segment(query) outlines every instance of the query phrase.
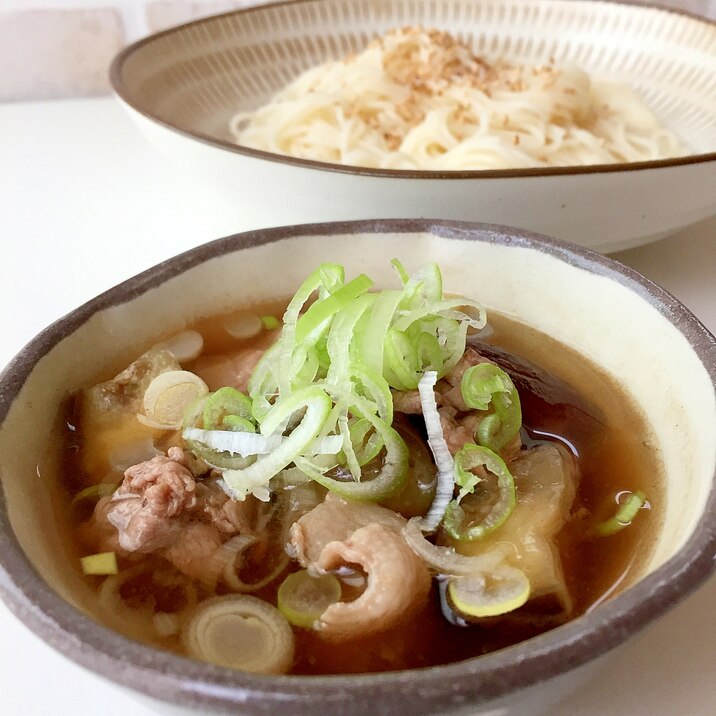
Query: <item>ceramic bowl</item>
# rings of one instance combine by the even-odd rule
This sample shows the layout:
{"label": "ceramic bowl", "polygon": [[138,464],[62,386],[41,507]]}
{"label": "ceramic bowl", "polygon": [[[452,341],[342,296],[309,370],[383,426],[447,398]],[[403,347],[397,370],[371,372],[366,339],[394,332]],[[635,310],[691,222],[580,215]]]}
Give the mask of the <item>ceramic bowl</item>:
{"label": "ceramic bowl", "polygon": [[[486,225],[410,220],[309,225],[251,232],[215,241],[169,260],[99,296],[43,331],[11,362],[0,379],[0,591],[13,612],[49,644],[91,670],[151,697],[173,703],[175,708],[258,715],[275,713],[374,716],[401,713],[422,714],[539,713],[585,679],[611,650],[678,602],[713,570],[716,545],[716,340],[678,301],[630,269],[583,248],[510,229]],[[359,676],[311,677],[249,675],[194,661],[136,643],[99,625],[91,618],[96,598],[62,547],[63,537],[48,486],[55,480],[58,445],[53,439],[64,397],[108,371],[123,366],[162,336],[205,316],[255,302],[288,295],[321,260],[340,262],[353,275],[365,270],[380,285],[394,285],[390,258],[403,256],[411,267],[438,259],[449,291],[477,297],[489,309],[511,316],[587,356],[600,369],[617,380],[645,416],[650,442],[665,468],[666,496],[663,524],[637,583],[566,625],[519,644],[479,658],[436,668]]]}
{"label": "ceramic bowl", "polygon": [[[716,213],[716,48],[716,23],[659,8],[600,2],[539,0],[302,0],[246,9],[198,21],[146,38],[122,51],[110,70],[113,88],[151,142],[192,175],[225,197],[226,213],[240,217],[243,226],[277,225],[316,221],[393,217],[439,216],[448,219],[501,223],[538,231],[606,252],[657,239]],[[322,62],[361,50],[373,36],[407,23],[439,28],[471,42],[477,53],[524,62],[574,62],[596,76],[630,84],[661,119],[693,152],[679,159],[569,168],[439,172],[362,169],[291,158],[234,145],[228,129],[229,118],[238,111],[257,108],[303,71]]]}

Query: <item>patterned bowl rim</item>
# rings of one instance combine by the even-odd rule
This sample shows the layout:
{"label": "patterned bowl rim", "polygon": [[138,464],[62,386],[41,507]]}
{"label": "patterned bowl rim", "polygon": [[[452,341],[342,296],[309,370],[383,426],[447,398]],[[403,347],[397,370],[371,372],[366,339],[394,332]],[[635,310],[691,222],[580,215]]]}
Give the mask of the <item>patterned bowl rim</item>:
{"label": "patterned bowl rim", "polygon": [[[217,148],[252,158],[310,169],[362,176],[408,179],[487,179],[598,174],[657,169],[710,163],[716,160],[716,151],[687,155],[682,157],[617,164],[596,164],[583,166],[522,168],[518,169],[466,170],[450,171],[416,170],[367,168],[299,158],[246,147],[204,133],[183,128],[171,120],[159,116],[150,106],[137,100],[124,80],[124,67],[127,60],[137,52],[158,39],[183,32],[192,27],[217,21],[221,18],[252,13],[259,14],[268,9],[317,1],[315,0],[281,0],[257,6],[251,6],[197,19],[150,35],[127,46],[112,61],[109,72],[110,83],[117,96],[127,105],[145,117],[162,126],[186,137]],[[716,21],[691,12],[633,0],[600,0],[600,4],[629,6],[638,12],[646,13],[656,10],[676,15],[689,17],[713,28],[716,34]]]}

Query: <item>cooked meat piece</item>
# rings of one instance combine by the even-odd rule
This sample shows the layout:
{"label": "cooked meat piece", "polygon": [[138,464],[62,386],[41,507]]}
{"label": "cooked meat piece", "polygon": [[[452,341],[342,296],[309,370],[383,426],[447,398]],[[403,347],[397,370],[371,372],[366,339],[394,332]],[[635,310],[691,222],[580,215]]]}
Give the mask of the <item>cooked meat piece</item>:
{"label": "cooked meat piece", "polygon": [[140,495],[128,493],[113,501],[111,509],[106,513],[106,520],[116,528],[120,546],[128,552],[150,553],[161,549],[171,543],[181,526],[181,522],[155,513],[144,501]]}
{"label": "cooked meat piece", "polygon": [[242,349],[232,356],[201,356],[194,365],[194,372],[205,381],[209,389],[213,391],[225,386],[231,386],[243,392],[247,391],[249,379],[253,370],[265,352],[259,349]]}
{"label": "cooked meat piece", "polygon": [[197,522],[184,526],[177,534],[171,545],[164,550],[163,556],[171,562],[185,575],[202,581],[209,567],[212,555],[222,546],[222,536],[217,528],[209,524]]}
{"label": "cooked meat piece", "polygon": [[471,409],[466,404],[463,398],[460,385],[452,386],[447,382],[449,389],[442,393],[442,404],[451,406],[462,412],[465,412]]}
{"label": "cooked meat piece", "polygon": [[210,557],[224,541],[239,533],[251,535],[263,526],[263,504],[252,498],[241,502],[231,501],[216,481],[211,479],[195,481],[192,470],[195,474],[205,472],[205,464],[178,447],[171,447],[168,456],[159,456],[127,469],[123,483],[113,496],[99,501],[92,519],[84,528],[88,542],[98,547],[122,552],[157,553],[174,563],[177,568],[190,577],[203,579]]}
{"label": "cooked meat piece", "polygon": [[[452,370],[442,379],[438,383],[436,387],[436,401],[438,405],[446,403],[462,411],[469,410],[462,399],[460,384],[463,374],[469,367],[485,362],[491,362],[481,356],[474,348],[468,347],[460,360]],[[423,414],[418,390],[412,390],[400,391],[392,390],[394,410],[405,414]]]}
{"label": "cooked meat piece", "polygon": [[248,498],[242,501],[234,501],[229,498],[216,481],[212,479],[197,483],[196,493],[197,497],[197,506],[193,512],[203,511],[204,519],[212,524],[221,532],[227,535],[241,534],[253,534],[256,527],[256,504],[257,500]]}
{"label": "cooked meat piece", "polygon": [[483,418],[483,414],[474,411],[461,417],[454,416],[455,422],[459,425],[463,427],[473,436],[476,434],[479,424]]}
{"label": "cooked meat piece", "polygon": [[342,542],[358,529],[370,524],[378,524],[392,531],[400,534],[406,523],[405,519],[391,510],[369,503],[350,502],[329,491],[323,503],[319,504],[293,524],[290,530],[290,543],[287,549],[306,567],[316,562],[327,544],[334,541]]}
{"label": "cooked meat piece", "polygon": [[181,464],[163,455],[126,469],[123,483],[112,496],[112,507],[106,514],[106,519],[117,528],[120,546],[127,551],[152,552],[167,546],[174,538],[180,524],[171,518],[196,505],[195,481],[188,469]]}
{"label": "cooked meat piece", "polygon": [[167,453],[167,457],[188,469],[194,477],[198,477],[207,473],[210,469],[203,459],[199,458],[177,446],[173,446],[168,449]]}
{"label": "cooked meat piece", "polygon": [[439,412],[443,433],[450,453],[454,455],[467,443],[474,442],[474,433],[469,429],[456,420],[454,409],[446,408],[440,408]]}
{"label": "cooked meat piece", "polygon": [[[422,406],[418,390],[410,390],[402,391],[392,390],[394,411],[406,414],[422,414]],[[436,394],[436,401],[439,397]]]}
{"label": "cooked meat piece", "polygon": [[347,540],[331,542],[325,545],[315,565],[318,570],[329,571],[348,564],[359,565],[367,575],[367,585],[365,590],[355,601],[335,603],[328,607],[320,617],[318,629],[321,636],[327,640],[337,642],[363,637],[386,630],[410,618],[426,602],[431,584],[431,575],[423,562],[407,545],[402,536],[386,526],[373,523],[354,531]]}
{"label": "cooked meat piece", "polygon": [[136,494],[141,496],[146,507],[160,517],[171,517],[186,509],[192,508],[196,503],[195,491],[196,483],[189,469],[182,464],[162,455],[129,468],[125,472],[124,482],[115,493],[114,499],[119,499],[122,495]]}
{"label": "cooked meat piece", "polygon": [[462,357],[449,373],[445,376],[445,380],[453,386],[459,386],[465,372],[468,368],[480,363],[491,362],[482,356],[472,347],[468,347]]}
{"label": "cooked meat piece", "polygon": [[108,552],[113,551],[123,554],[124,550],[120,546],[117,528],[108,520],[107,514],[115,506],[110,497],[103,497],[96,503],[92,517],[80,526],[78,533],[81,540],[89,550],[96,552]]}

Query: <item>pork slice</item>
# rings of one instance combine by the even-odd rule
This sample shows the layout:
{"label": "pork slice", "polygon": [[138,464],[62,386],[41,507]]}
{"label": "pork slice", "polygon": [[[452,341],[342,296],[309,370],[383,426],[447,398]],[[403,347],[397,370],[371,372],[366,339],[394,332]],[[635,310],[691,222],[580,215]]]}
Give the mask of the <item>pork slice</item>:
{"label": "pork slice", "polygon": [[358,529],[370,524],[377,524],[400,535],[406,523],[405,518],[389,509],[374,504],[349,501],[329,492],[323,502],[315,507],[291,526],[289,550],[306,568],[316,562],[327,544],[335,541],[342,542]]}
{"label": "pork slice", "polygon": [[123,483],[110,498],[98,502],[92,519],[87,525],[87,532],[94,542],[125,553],[157,553],[170,561],[188,577],[203,579],[209,559],[224,541],[239,533],[252,535],[260,526],[261,518],[253,498],[240,503],[231,500],[214,479],[195,480],[194,474],[204,471],[204,464],[179,447],[171,447],[168,456],[161,455],[127,469]]}
{"label": "pork slice", "polygon": [[461,412],[465,412],[470,410],[463,398],[460,384],[452,386],[448,382],[447,386],[449,390],[444,391],[441,396],[443,404],[451,406]]}
{"label": "pork slice", "polygon": [[242,501],[231,500],[215,480],[208,480],[197,483],[197,505],[193,511],[200,519],[213,525],[223,534],[232,536],[238,533],[251,534],[255,531],[256,511],[256,500],[252,496]]}
{"label": "pork slice", "polygon": [[119,545],[123,550],[130,552],[151,553],[163,548],[171,543],[181,525],[178,521],[158,515],[145,505],[140,495],[128,495],[122,499],[113,502],[112,507],[106,514],[107,521],[116,528]]}
{"label": "pork slice", "polygon": [[204,460],[177,446],[171,446],[167,452],[167,457],[177,463],[189,470],[194,477],[198,477],[207,473],[210,469]]}
{"label": "pork slice", "polygon": [[467,443],[474,442],[474,432],[457,420],[453,409],[447,408],[439,408],[439,412],[442,430],[448,448],[453,457]]}
{"label": "pork slice", "polygon": [[141,496],[144,506],[160,517],[172,517],[187,509],[194,507],[196,503],[195,489],[196,483],[190,470],[182,464],[167,456],[161,455],[126,469],[124,481],[114,496],[115,500],[134,495]]}
{"label": "pork slice", "polygon": [[393,390],[392,392],[394,411],[406,414],[422,414],[422,406],[418,390],[409,390],[403,391]]}
{"label": "pork slice", "polygon": [[222,535],[214,525],[198,522],[183,525],[177,532],[173,541],[163,552],[163,556],[171,562],[180,571],[189,577],[203,581],[211,567],[212,557],[221,546],[223,542]]}
{"label": "pork slice", "polygon": [[120,547],[130,552],[152,552],[168,545],[174,537],[179,524],[173,518],[196,505],[194,477],[185,466],[165,456],[161,455],[126,469],[123,483],[113,495],[111,508],[106,511],[106,520],[117,529]]}
{"label": "pork slice", "polygon": [[118,532],[114,525],[107,519],[107,514],[114,506],[110,496],[100,498],[96,504],[91,518],[82,524],[77,531],[81,540],[87,548],[96,552],[113,552],[124,553],[124,550],[120,547]]}
{"label": "pork slice", "polygon": [[465,371],[469,368],[480,363],[488,363],[492,362],[481,355],[473,347],[468,347],[461,358],[458,362],[445,377],[445,380],[453,386],[459,386]]}

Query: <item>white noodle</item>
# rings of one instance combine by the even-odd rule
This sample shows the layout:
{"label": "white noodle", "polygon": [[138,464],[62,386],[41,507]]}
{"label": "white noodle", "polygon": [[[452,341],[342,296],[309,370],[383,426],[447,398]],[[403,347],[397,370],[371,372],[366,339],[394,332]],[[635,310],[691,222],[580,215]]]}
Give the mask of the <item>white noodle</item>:
{"label": "white noodle", "polygon": [[460,170],[568,166],[649,160],[685,154],[686,150],[628,87],[595,80],[576,66],[519,66],[498,60],[490,64],[472,54],[469,47],[438,31],[409,28],[390,32],[354,57],[328,62],[305,72],[256,112],[235,114],[229,125],[237,144],[306,159],[374,168],[433,170]]}

